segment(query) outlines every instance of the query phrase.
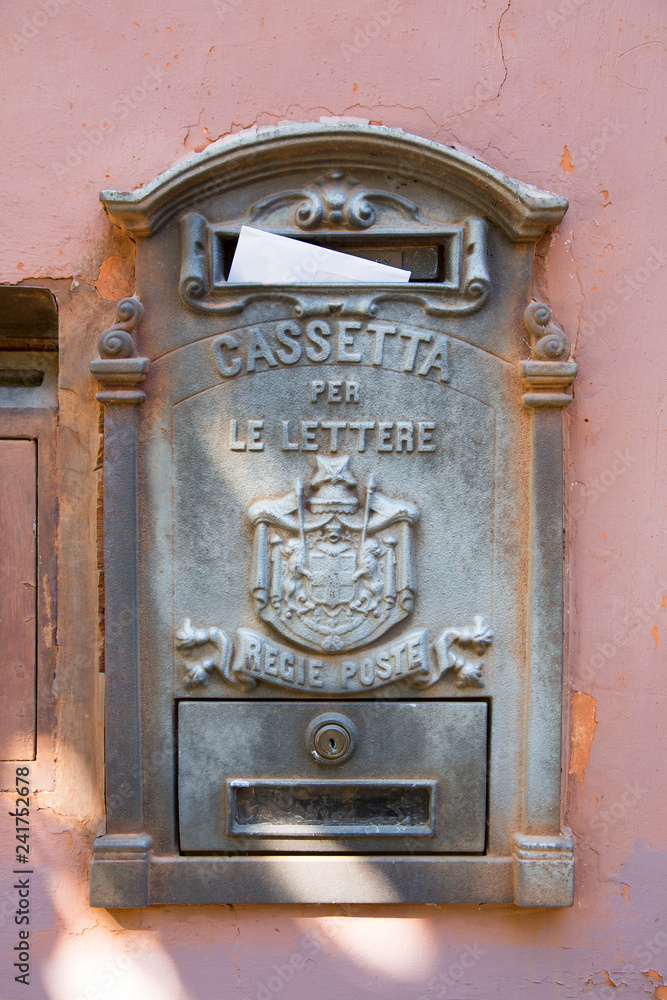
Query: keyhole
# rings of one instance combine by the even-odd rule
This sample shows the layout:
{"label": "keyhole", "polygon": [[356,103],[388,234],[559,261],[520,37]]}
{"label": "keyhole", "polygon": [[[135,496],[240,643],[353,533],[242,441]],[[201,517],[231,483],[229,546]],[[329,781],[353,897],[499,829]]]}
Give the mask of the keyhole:
{"label": "keyhole", "polygon": [[345,760],[350,755],[354,748],[354,740],[356,733],[351,722],[346,717],[334,716],[321,716],[312,721],[307,734],[308,742],[313,756],[321,763],[339,763]]}

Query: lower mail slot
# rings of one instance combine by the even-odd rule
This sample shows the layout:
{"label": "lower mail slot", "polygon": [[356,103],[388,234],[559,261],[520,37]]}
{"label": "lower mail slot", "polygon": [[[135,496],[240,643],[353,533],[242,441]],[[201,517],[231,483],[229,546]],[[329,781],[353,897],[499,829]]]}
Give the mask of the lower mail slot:
{"label": "lower mail slot", "polygon": [[435,831],[436,782],[312,782],[228,780],[227,784],[228,802],[228,832],[233,835],[276,836],[334,836],[371,835],[432,836]]}
{"label": "lower mail slot", "polygon": [[314,852],[331,853],[399,852],[414,853],[483,853],[486,834],[487,702],[480,700],[424,701],[192,701],[178,703],[178,789],[180,850],[184,853]]}

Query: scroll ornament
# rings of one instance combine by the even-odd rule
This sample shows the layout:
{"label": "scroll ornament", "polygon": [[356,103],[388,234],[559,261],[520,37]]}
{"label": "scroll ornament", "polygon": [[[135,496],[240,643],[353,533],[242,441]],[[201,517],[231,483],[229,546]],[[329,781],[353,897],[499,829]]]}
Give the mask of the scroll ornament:
{"label": "scroll ornament", "polygon": [[416,204],[391,192],[365,189],[356,179],[346,177],[341,170],[333,170],[305,189],[284,191],[270,196],[255,204],[251,211],[251,220],[255,222],[286,206],[295,205],[293,221],[301,230],[311,230],[323,226],[341,226],[357,230],[370,228],[377,220],[377,207],[391,208],[415,220],[419,220],[419,209]]}
{"label": "scroll ornament", "polygon": [[141,302],[134,297],[127,297],[119,301],[117,308],[117,321],[100,335],[98,342],[99,357],[89,363],[91,372],[104,391],[97,394],[97,399],[101,402],[117,401],[139,403],[145,398],[144,393],[134,387],[145,379],[149,364],[149,358],[137,357],[133,335],[136,328],[140,322],[144,311]]}
{"label": "scroll ornament", "polygon": [[143,316],[143,307],[140,301],[133,297],[127,297],[119,301],[117,308],[118,321],[102,333],[98,341],[99,354],[102,359],[114,359],[129,358],[135,354],[135,347],[132,334]]}
{"label": "scroll ornament", "polygon": [[552,318],[551,309],[545,304],[541,302],[532,302],[526,309],[524,315],[524,321],[527,331],[531,334],[532,342],[532,352],[534,359],[541,361],[568,361],[571,351],[571,344],[569,339],[562,329]]}
{"label": "scroll ornament", "polygon": [[213,655],[204,656],[200,659],[183,659],[185,689],[208,686],[210,673],[215,669],[230,683],[235,683],[234,678],[229,675],[228,667],[232,646],[231,639],[218,627],[195,628],[190,619],[186,619],[180,628],[176,630],[176,649],[183,651],[187,651],[208,645],[214,649]]}
{"label": "scroll ornament", "polygon": [[479,661],[475,662],[460,655],[459,649],[471,649],[480,657],[484,655],[493,640],[493,633],[481,615],[475,615],[471,626],[445,629],[435,644],[436,655],[443,668],[441,674],[450,669],[455,671],[457,687],[462,688],[468,686],[485,687],[482,675],[483,662]]}
{"label": "scroll ornament", "polygon": [[181,663],[184,689],[190,690],[208,687],[212,673],[217,672],[226,683],[250,691],[260,680],[295,692],[328,696],[364,693],[401,680],[419,689],[430,687],[451,671],[459,688],[484,686],[482,658],[493,641],[493,632],[481,616],[475,614],[471,625],[447,628],[433,644],[434,658],[431,653],[427,630],[416,630],[382,646],[360,651],[356,656],[323,660],[282,644],[250,629],[239,629],[235,641],[218,627],[196,627],[190,619],[185,619],[175,632],[175,647]]}
{"label": "scroll ornament", "polygon": [[564,391],[573,381],[577,373],[577,366],[571,359],[571,342],[559,325],[553,320],[550,308],[542,302],[534,301],[527,306],[524,313],[524,325],[531,337],[531,358],[519,362],[520,376],[527,391],[523,397],[523,405],[530,409],[537,407],[558,408],[569,405],[572,397]]}

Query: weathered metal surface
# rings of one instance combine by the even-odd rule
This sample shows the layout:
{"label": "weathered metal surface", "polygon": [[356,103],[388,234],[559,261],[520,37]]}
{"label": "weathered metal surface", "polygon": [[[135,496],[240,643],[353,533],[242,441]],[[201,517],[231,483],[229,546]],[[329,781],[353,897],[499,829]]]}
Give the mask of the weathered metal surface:
{"label": "weathered metal surface", "polygon": [[[126,327],[141,318],[138,302],[103,339],[92,371],[103,386],[110,446],[105,452],[105,543],[107,574],[107,794],[115,797],[93,866],[104,864],[106,889],[96,888],[96,902],[123,897],[112,885],[125,857],[113,837],[132,835],[152,900],[153,856],[169,858],[175,899],[209,901],[210,894],[185,885],[214,862],[180,857],[178,851],[258,851],[256,833],[241,836],[222,821],[223,777],[307,781],[323,769],[388,786],[395,780],[436,781],[436,800],[450,773],[472,800],[437,827],[434,842],[447,872],[446,851],[481,851],[480,826],[488,802],[487,854],[465,899],[495,899],[499,858],[522,872],[515,899],[535,905],[564,905],[561,874],[549,890],[549,867],[572,873],[568,839],[561,836],[559,817],[562,583],[562,407],[575,372],[567,339],[542,304],[530,304],[533,241],[563,216],[566,201],[512,181],[452,150],[384,128],[320,125],[268,130],[228,142],[169,172],[138,193],[103,193],[104,207],[138,242],[137,283],[145,315],[138,330],[141,358]],[[243,223],[306,240],[317,246],[381,255],[392,246],[420,262],[420,277],[403,286],[286,283],[270,286],[230,284],[225,280],[236,236]],[[492,708],[487,788],[479,753],[447,756],[438,743],[450,714],[479,708],[481,694]],[[359,730],[355,751],[337,765],[309,756],[304,733],[326,699]],[[236,899],[337,899],[335,858],[321,860],[319,891],[306,891],[301,877],[281,890],[266,887],[275,868],[268,855],[260,881],[244,867]],[[323,853],[397,851],[396,836],[330,832],[308,844]],[[362,732],[375,712],[403,712],[413,703],[416,723],[367,757]],[[550,856],[515,851],[514,834],[551,838]],[[292,747],[284,758],[256,735],[260,718]],[[401,899],[433,898],[406,885],[412,868],[396,853]],[[311,864],[298,838],[269,836],[262,850],[293,850]],[[184,773],[208,776],[198,798],[175,774],[178,744]],[[202,715],[179,745],[175,721],[178,702],[182,718]],[[402,851],[428,850],[429,836],[405,836]],[[331,820],[337,799],[333,793],[319,804]],[[224,771],[231,759],[246,768],[242,774]],[[451,898],[447,874],[437,884]],[[158,897],[170,898],[163,880]]]}
{"label": "weathered metal surface", "polygon": [[[335,853],[382,852],[483,852],[485,841],[486,797],[487,709],[485,702],[355,702],[317,704],[286,702],[190,702],[179,705],[179,819],[181,848],[188,852],[271,850]],[[252,787],[256,781],[285,783],[310,782],[333,786],[329,798],[333,803],[334,786],[365,784],[365,796],[356,791],[356,813],[348,809],[346,823],[336,816],[333,804],[327,809],[324,789],[320,789],[323,813],[318,834],[316,821],[307,811],[308,830],[302,831],[303,796],[296,795],[292,813],[274,821],[269,832],[251,831],[249,822],[235,822],[234,798],[227,785],[232,780]],[[358,733],[356,751],[332,768],[310,752],[308,732],[312,720],[322,714],[345,712]],[[392,803],[396,798],[396,780],[422,787],[426,781],[432,783],[427,817],[406,813],[402,822],[392,822]],[[362,822],[365,811],[372,805],[378,812],[384,802],[384,819]],[[416,795],[413,812],[422,809],[422,798]]]}
{"label": "weathered metal surface", "polygon": [[[150,894],[146,900],[152,904],[271,903],[454,903],[500,903],[513,900],[513,862],[511,857],[454,857],[395,855],[298,856],[276,854],[263,856],[241,855],[226,857],[152,857],[150,863]],[[133,904],[110,901],[125,898],[117,889],[118,882],[109,878],[105,886],[107,906]]]}

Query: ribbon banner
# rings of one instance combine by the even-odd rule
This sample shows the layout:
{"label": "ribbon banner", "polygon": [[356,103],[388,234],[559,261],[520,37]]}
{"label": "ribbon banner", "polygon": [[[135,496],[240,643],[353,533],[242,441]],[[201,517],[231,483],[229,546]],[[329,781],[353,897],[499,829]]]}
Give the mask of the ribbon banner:
{"label": "ribbon banner", "polygon": [[411,632],[392,644],[384,645],[356,657],[349,656],[327,660],[312,654],[302,655],[249,629],[239,629],[236,657],[231,669],[232,676],[252,681],[261,681],[315,694],[357,693],[380,687],[398,680],[413,679],[419,674],[426,680],[428,676],[428,636],[425,630]]}
{"label": "ribbon banner", "polygon": [[[483,687],[483,662],[468,659],[462,654],[469,646],[481,657],[493,640],[493,634],[482,617],[475,615],[472,625],[446,629],[433,644],[434,656],[429,655],[429,636],[427,630],[414,630],[389,643],[351,655],[325,658],[290,648],[250,629],[238,628],[235,642],[218,627],[196,628],[188,618],[176,631],[175,649],[182,655],[183,684],[186,689],[208,686],[211,674],[214,670],[229,684],[247,689],[254,688],[259,681],[293,691],[317,695],[348,695],[368,692],[395,682],[406,681],[420,688],[432,686],[449,670],[455,673],[457,686]],[[209,646],[210,655],[203,656],[200,647]],[[197,649],[197,659],[188,654]]]}

